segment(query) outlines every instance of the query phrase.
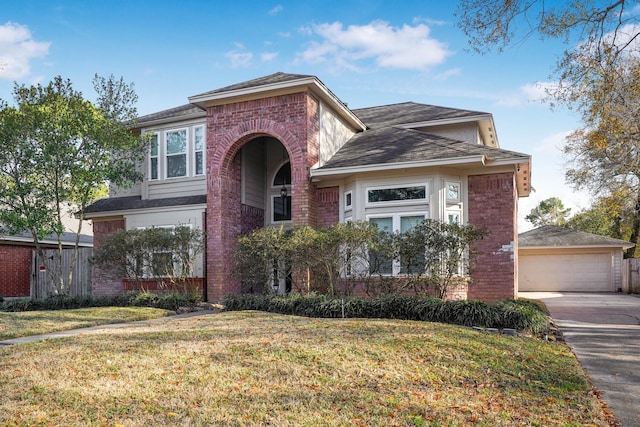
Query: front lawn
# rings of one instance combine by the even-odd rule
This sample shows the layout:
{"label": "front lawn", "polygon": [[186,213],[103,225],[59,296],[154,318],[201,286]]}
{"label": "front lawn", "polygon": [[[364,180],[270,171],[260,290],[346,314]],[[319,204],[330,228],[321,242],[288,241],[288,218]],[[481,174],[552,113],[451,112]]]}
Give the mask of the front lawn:
{"label": "front lawn", "polygon": [[128,322],[140,320],[147,320],[165,316],[176,313],[168,310],[146,307],[94,307],[70,310],[55,310],[12,312],[0,312],[0,340],[32,335],[42,334],[73,329],[106,324]]}
{"label": "front lawn", "polygon": [[578,362],[564,344],[476,331],[466,327],[415,321],[363,319],[316,319],[259,312],[243,311],[173,320],[140,328],[122,329],[32,344],[0,348],[0,425],[98,425],[121,426],[163,425],[282,426],[567,426],[608,425]]}

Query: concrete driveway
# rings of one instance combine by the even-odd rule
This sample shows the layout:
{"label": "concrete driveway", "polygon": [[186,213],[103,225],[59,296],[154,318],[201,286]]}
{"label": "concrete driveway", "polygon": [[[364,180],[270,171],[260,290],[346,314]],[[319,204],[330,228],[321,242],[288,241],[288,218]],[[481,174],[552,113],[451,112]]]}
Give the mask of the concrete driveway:
{"label": "concrete driveway", "polygon": [[520,292],[519,297],[541,300],[545,303],[554,321],[560,329],[565,340],[591,378],[595,388],[602,393],[602,398],[613,412],[622,426],[640,426],[640,297],[631,295],[607,293]]}

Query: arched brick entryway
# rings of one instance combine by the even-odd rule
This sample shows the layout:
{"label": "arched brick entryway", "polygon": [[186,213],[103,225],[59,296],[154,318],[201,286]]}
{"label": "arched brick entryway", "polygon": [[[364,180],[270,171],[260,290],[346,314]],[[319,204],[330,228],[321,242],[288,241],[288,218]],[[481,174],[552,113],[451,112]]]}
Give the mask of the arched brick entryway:
{"label": "arched brick entryway", "polygon": [[238,236],[242,233],[243,206],[241,202],[241,166],[239,152],[243,146],[256,138],[267,136],[278,140],[284,147],[291,163],[292,225],[316,225],[315,189],[309,178],[309,170],[318,160],[318,102],[305,92],[213,107],[208,108],[207,171],[207,296],[210,301],[220,300],[225,296],[239,291],[239,282],[233,278],[233,257]]}

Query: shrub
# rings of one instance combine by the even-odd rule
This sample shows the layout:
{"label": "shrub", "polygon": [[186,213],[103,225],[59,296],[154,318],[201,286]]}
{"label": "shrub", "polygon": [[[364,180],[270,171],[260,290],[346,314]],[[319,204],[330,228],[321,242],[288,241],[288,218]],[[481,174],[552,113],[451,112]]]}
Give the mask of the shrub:
{"label": "shrub", "polygon": [[467,326],[510,328],[538,333],[545,331],[549,327],[547,315],[542,308],[533,302],[522,300],[507,300],[494,304],[474,300],[454,301],[445,301],[434,298],[425,298],[414,296],[390,295],[370,299],[333,297],[332,296],[312,294],[268,295],[258,294],[230,295],[223,301],[227,311],[255,310],[311,317],[334,318],[344,317],[375,318],[385,318],[407,320],[414,320],[449,323]]}
{"label": "shrub", "polygon": [[186,306],[196,302],[192,296],[175,293],[171,293],[159,295],[148,292],[134,292],[122,295],[101,297],[79,296],[72,297],[66,296],[56,296],[43,299],[30,299],[28,298],[5,301],[1,307],[3,311],[15,312],[20,311],[53,310],[73,309],[89,307],[96,307],[117,306],[121,307],[130,306],[150,307],[161,308],[171,310],[176,310],[181,306]]}

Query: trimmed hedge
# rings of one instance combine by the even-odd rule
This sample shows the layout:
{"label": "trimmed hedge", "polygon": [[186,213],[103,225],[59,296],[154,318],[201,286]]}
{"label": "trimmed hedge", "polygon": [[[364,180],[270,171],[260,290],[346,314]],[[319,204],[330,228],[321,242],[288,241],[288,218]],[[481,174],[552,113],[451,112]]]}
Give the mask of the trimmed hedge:
{"label": "trimmed hedge", "polygon": [[178,293],[171,293],[160,295],[149,292],[133,292],[121,295],[106,297],[76,296],[77,297],[60,296],[56,296],[43,299],[19,299],[5,300],[0,306],[0,311],[16,312],[21,311],[52,310],[74,309],[92,307],[102,307],[113,306],[124,307],[129,306],[152,307],[172,310],[176,310],[181,306],[193,305],[196,301],[192,298]]}
{"label": "trimmed hedge", "polygon": [[383,318],[437,322],[492,328],[509,328],[536,333],[545,332],[549,327],[548,318],[544,310],[532,301],[524,300],[506,300],[493,304],[473,300],[445,301],[439,299],[394,295],[371,299],[349,298],[342,298],[313,294],[268,295],[258,294],[228,295],[223,302],[227,311],[254,310],[310,317],[329,318]]}

